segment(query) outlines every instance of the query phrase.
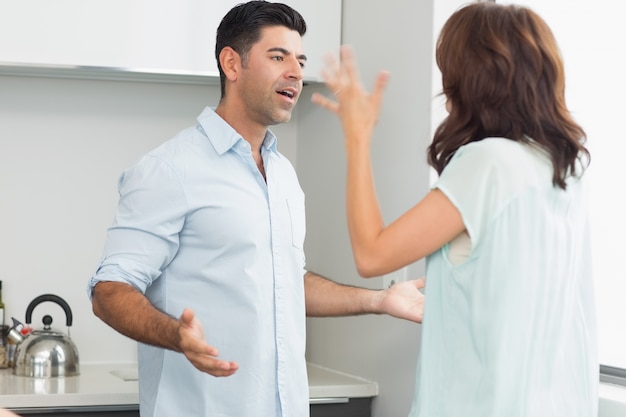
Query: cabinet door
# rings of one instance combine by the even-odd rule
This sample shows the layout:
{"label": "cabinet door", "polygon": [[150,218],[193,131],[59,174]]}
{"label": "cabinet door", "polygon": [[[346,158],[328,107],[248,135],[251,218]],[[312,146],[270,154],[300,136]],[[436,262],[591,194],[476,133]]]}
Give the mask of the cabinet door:
{"label": "cabinet door", "polygon": [[351,398],[347,403],[310,404],[310,417],[371,417],[371,406],[372,398]]}
{"label": "cabinet door", "polygon": [[[88,67],[126,69],[166,73],[198,73],[204,75],[218,76],[214,53],[216,30],[223,16],[242,0],[161,0],[157,1],[137,0],[61,0],[52,2],[48,0],[31,0],[27,2],[13,1],[5,2],[0,18],[0,39],[11,40],[0,44],[0,63],[16,63],[22,65]],[[339,47],[341,32],[341,0],[283,0],[301,13],[307,22],[308,30],[304,38],[305,52],[309,59],[305,73],[305,80],[317,82],[325,54]]]}

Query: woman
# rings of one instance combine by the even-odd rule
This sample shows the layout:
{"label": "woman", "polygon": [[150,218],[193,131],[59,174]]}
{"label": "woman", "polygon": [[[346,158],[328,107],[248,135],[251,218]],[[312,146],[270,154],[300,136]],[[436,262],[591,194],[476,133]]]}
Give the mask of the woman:
{"label": "woman", "polygon": [[565,105],[563,65],[555,39],[545,22],[528,8],[484,2],[470,4],[456,11],[446,22],[438,40],[436,53],[449,115],[437,129],[427,157],[440,176],[424,199],[391,224],[385,227],[376,198],[370,160],[370,142],[388,75],[382,71],[371,94],[363,90],[350,48],[342,47],[340,63],[331,59],[324,75],[327,86],[335,93],[336,102],[316,93],[312,101],[339,115],[344,132],[348,171],[347,184],[348,226],[356,264],[361,276],[379,276],[427,257],[426,300],[415,396],[410,416],[431,417],[459,416],[470,417],[568,417],[597,415],[598,370],[588,228],[581,179],[589,159],[584,130],[573,121]]}

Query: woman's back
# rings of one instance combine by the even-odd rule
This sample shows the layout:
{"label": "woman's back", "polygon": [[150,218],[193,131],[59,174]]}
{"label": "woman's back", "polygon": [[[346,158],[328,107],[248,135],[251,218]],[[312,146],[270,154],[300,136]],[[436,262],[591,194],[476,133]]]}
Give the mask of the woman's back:
{"label": "woman's back", "polygon": [[[473,247],[466,261],[454,266],[448,259],[449,244],[428,258],[424,326],[416,388],[417,394],[411,416],[479,416],[570,417],[595,415],[598,365],[596,361],[595,326],[587,218],[581,181],[570,177],[566,192],[552,184],[552,167],[548,158],[534,146],[500,138],[489,138],[460,148],[435,184],[461,212]],[[581,365],[587,370],[588,375],[579,375]]]}

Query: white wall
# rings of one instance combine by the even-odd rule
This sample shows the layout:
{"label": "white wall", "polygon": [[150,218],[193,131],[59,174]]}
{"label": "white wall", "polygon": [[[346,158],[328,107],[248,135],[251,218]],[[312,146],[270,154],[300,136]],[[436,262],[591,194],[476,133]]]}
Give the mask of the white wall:
{"label": "white wall", "polygon": [[[431,81],[433,48],[433,1],[394,0],[378,1],[344,0],[343,41],[354,46],[364,82],[371,88],[375,74],[382,69],[390,70],[391,74],[382,115],[374,138],[373,161],[377,189],[386,221],[393,220],[418,201],[428,190],[429,174],[424,153],[430,140]],[[304,97],[300,105],[298,155],[298,172],[307,197],[307,234],[306,247],[308,268],[346,284],[382,288],[382,278],[367,280],[360,278],[356,272],[350,248],[345,217],[345,161],[341,131],[338,122],[326,112],[309,105]],[[419,347],[420,325],[383,316],[363,316],[337,319],[317,318],[308,320],[308,357],[310,361],[364,377],[379,382],[380,395],[374,401],[374,417],[407,416],[414,390],[414,373]],[[419,264],[410,268],[409,276],[416,279],[423,274],[423,266]]]}

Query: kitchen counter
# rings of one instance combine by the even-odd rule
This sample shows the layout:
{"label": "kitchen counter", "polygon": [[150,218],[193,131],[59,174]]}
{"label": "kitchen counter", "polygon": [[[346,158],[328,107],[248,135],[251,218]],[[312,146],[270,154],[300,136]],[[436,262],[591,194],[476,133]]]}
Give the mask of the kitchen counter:
{"label": "kitchen counter", "polygon": [[[135,364],[107,364],[99,365],[81,364],[79,376],[72,377],[44,379],[14,376],[11,369],[0,369],[0,407],[8,408],[19,412],[47,408],[100,407],[115,407],[119,409],[137,409],[138,401],[138,392],[137,369]],[[377,383],[313,364],[307,364],[309,379],[309,392],[311,404],[321,404],[329,402],[335,402],[339,399],[374,397],[379,393]]]}

